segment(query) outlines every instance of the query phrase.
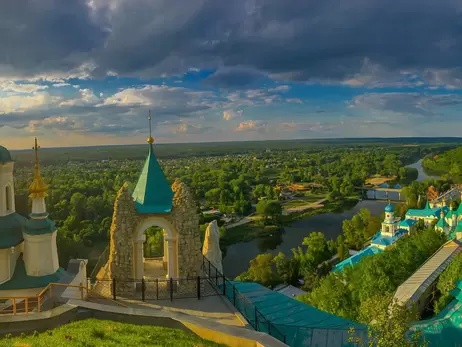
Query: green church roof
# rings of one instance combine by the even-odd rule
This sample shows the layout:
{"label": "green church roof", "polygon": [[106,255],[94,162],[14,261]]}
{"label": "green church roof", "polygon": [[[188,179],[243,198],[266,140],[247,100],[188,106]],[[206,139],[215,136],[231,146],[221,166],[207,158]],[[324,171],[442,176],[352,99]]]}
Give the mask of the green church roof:
{"label": "green church roof", "polygon": [[12,160],[12,158],[10,152],[5,148],[6,147],[0,146],[0,163],[9,162],[13,161]]}
{"label": "green church roof", "polygon": [[0,217],[0,249],[9,248],[15,246],[19,244],[23,241],[23,234],[24,227],[27,222],[27,219],[17,213],[13,213],[6,216]]}
{"label": "green church roof", "polygon": [[50,283],[55,282],[59,282],[61,278],[67,275],[64,269],[60,268],[53,274],[48,275],[44,276],[31,276],[27,275],[27,274],[22,254],[17,260],[15,270],[12,278],[8,281],[0,285],[0,290],[11,290],[20,289],[39,288],[46,287]]}
{"label": "green church roof", "polygon": [[47,218],[42,218],[44,219],[28,219],[25,225],[24,232],[30,235],[38,235],[50,233],[56,231],[56,227],[54,222],[51,220]]}
{"label": "green church roof", "polygon": [[172,207],[173,192],[170,184],[164,174],[155,156],[153,149],[153,145],[149,143],[149,152],[142,171],[132,195],[135,202],[135,206],[138,213],[144,214],[159,213],[167,213],[171,211]]}

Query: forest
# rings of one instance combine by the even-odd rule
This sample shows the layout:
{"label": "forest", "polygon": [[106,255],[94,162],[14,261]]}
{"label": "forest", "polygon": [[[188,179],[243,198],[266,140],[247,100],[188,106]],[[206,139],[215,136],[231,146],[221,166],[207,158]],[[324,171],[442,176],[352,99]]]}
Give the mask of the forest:
{"label": "forest", "polygon": [[431,172],[448,177],[451,177],[455,183],[462,183],[462,147],[458,147],[458,148],[450,150],[446,152],[433,156],[429,156],[425,158],[422,164],[425,169]]}
{"label": "forest", "polygon": [[[355,195],[355,186],[362,185],[367,178],[373,175],[395,175],[399,181],[407,181],[416,174],[410,170],[403,170],[403,166],[417,160],[424,154],[438,153],[449,146],[455,147],[456,143],[429,143],[406,145],[391,142],[335,141],[314,141],[279,141],[213,144],[155,145],[155,152],[159,154],[159,161],[170,181],[179,178],[191,188],[198,204],[198,211],[208,208],[215,208],[232,215],[246,215],[254,211],[260,199],[279,200],[277,187],[283,187],[295,182],[315,183],[323,187],[323,194],[327,194],[330,199],[336,200]],[[46,149],[40,151],[42,175],[50,188],[47,203],[50,216],[58,226],[58,244],[61,265],[66,266],[68,259],[75,257],[90,257],[89,269],[107,245],[115,196],[119,188],[127,181],[132,188],[136,184],[147,150],[146,146]],[[32,178],[32,151],[12,152],[16,163],[15,174],[18,212],[27,214],[30,208],[27,204],[27,188]],[[229,244],[250,238],[251,230],[231,235],[224,232],[223,240]],[[154,230],[150,236],[154,246],[160,241]],[[210,218],[202,215],[201,230],[205,230],[206,223]]]}

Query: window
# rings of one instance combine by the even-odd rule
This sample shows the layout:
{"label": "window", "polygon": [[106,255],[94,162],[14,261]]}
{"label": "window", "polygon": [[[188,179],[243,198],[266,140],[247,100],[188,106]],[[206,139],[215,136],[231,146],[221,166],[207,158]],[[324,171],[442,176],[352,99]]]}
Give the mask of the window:
{"label": "window", "polygon": [[12,210],[11,188],[10,186],[6,186],[5,188],[6,206],[6,211],[8,212]]}

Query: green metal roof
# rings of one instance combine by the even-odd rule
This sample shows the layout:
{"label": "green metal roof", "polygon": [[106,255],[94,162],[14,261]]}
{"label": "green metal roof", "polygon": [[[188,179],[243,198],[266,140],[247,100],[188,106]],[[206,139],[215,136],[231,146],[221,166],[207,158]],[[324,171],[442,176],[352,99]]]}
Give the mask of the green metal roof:
{"label": "green metal roof", "polygon": [[54,274],[43,276],[28,276],[26,270],[23,258],[22,254],[17,260],[15,270],[12,278],[8,281],[0,285],[0,290],[28,289],[31,288],[40,288],[44,287],[53,282],[57,282],[66,275],[65,269],[59,268]]}
{"label": "green metal roof", "polygon": [[161,213],[167,213],[171,211],[172,207],[173,192],[170,184],[164,174],[155,156],[153,149],[153,145],[149,143],[149,152],[144,165],[143,169],[133,193],[132,196],[135,201],[135,205],[137,212],[142,214]]}
{"label": "green metal roof", "polygon": [[23,232],[27,219],[17,213],[13,213],[6,216],[0,217],[0,249],[5,248],[9,248],[17,245],[23,241]]}
{"label": "green metal roof", "polygon": [[25,224],[24,232],[30,235],[38,235],[50,233],[56,231],[56,227],[54,222],[47,218],[43,218],[45,219],[30,219],[26,221],[26,226]]}
{"label": "green metal roof", "polygon": [[13,161],[10,153],[5,147],[1,146],[0,147],[0,163],[5,162],[9,162]]}
{"label": "green metal roof", "polygon": [[421,332],[423,333],[420,339],[425,339],[429,347],[446,346],[459,346],[462,339],[462,287],[462,281],[458,281],[456,284],[456,288],[449,292],[455,297],[436,317],[426,320],[413,323],[411,325],[410,333]]}
{"label": "green metal roof", "polygon": [[[226,295],[231,302],[235,302],[237,307],[247,320],[253,323],[258,319],[259,331],[267,332],[276,337],[278,336],[268,325],[265,320],[270,321],[280,334],[285,336],[286,344],[290,346],[318,346],[341,347],[349,346],[348,340],[350,336],[348,332],[350,328],[354,328],[363,341],[367,341],[367,326],[347,320],[303,303],[278,292],[269,289],[255,282],[226,281]],[[256,318],[256,308],[261,315]]]}

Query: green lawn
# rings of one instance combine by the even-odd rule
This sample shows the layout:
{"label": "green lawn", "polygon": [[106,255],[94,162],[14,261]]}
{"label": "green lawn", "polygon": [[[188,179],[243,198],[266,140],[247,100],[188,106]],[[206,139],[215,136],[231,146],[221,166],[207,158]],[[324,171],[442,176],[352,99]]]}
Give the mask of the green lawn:
{"label": "green lawn", "polygon": [[197,347],[202,346],[224,346],[219,344],[202,339],[196,335],[178,329],[174,329],[152,326],[141,326],[130,324],[94,319],[73,322],[53,330],[38,334],[31,335],[23,337],[5,338],[0,340],[0,346],[11,347],[102,347],[121,346],[125,347],[154,346],[193,346]]}
{"label": "green lawn", "polygon": [[282,202],[282,205],[284,209],[285,209],[302,206],[310,204],[325,198],[327,196],[323,195],[307,195],[307,196],[300,199],[289,200]]}

